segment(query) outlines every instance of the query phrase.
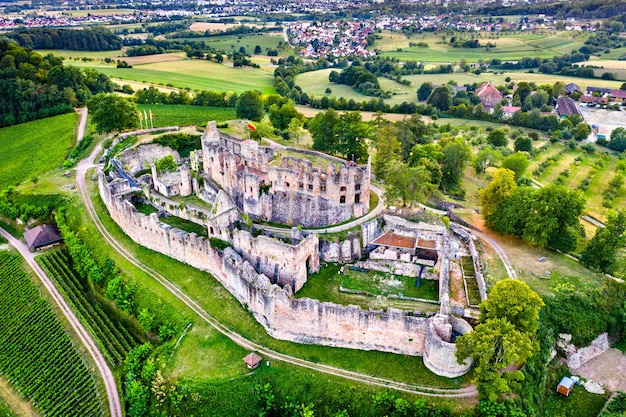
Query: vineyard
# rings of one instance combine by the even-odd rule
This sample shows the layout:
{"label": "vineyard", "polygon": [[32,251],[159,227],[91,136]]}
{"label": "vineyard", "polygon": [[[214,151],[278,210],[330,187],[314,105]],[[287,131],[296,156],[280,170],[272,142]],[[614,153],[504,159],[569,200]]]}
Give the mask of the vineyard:
{"label": "vineyard", "polygon": [[84,326],[89,330],[96,340],[102,353],[110,363],[116,365],[122,362],[126,353],[134,347],[136,343],[134,339],[120,323],[113,323],[109,317],[94,300],[87,299],[90,295],[89,287],[81,282],[71,265],[70,257],[66,250],[49,252],[37,257],[37,261],[55,283],[56,286],[71,306]]}
{"label": "vineyard", "polygon": [[46,416],[103,416],[103,406],[94,379],[47,301],[42,298],[28,275],[23,271],[21,258],[7,252],[0,252],[0,347],[0,372],[16,389]]}

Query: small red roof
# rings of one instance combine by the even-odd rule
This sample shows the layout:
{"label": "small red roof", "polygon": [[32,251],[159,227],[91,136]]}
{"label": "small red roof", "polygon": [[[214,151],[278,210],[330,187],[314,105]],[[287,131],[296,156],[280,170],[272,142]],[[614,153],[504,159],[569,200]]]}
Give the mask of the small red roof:
{"label": "small red roof", "polygon": [[250,369],[254,368],[258,366],[263,359],[262,357],[254,352],[251,352],[251,353],[244,357],[243,360]]}
{"label": "small red roof", "polygon": [[416,237],[405,236],[393,233],[392,231],[389,231],[379,237],[372,242],[373,245],[383,246],[398,247],[396,248],[415,249]]}

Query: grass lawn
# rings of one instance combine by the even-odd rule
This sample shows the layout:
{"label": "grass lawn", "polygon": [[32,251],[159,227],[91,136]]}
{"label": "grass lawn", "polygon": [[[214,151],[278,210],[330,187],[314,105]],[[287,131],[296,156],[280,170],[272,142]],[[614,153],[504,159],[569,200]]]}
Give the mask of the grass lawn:
{"label": "grass lawn", "polygon": [[268,48],[272,49],[276,49],[279,42],[285,42],[281,32],[274,32],[276,33],[259,35],[243,36],[240,40],[237,35],[228,35],[187,39],[183,38],[177,40],[182,42],[186,41],[193,42],[197,42],[202,41],[206,42],[209,47],[228,52],[238,52],[243,46],[248,54],[253,54],[254,50],[257,45],[261,47],[262,51],[260,55],[266,54]]}
{"label": "grass lawn", "polygon": [[[128,238],[110,218],[97,194],[96,183],[90,182],[89,187],[100,217],[109,231],[136,254],[142,261],[154,268],[188,294],[202,307],[227,327],[233,329],[250,339],[276,350],[314,361],[369,374],[401,381],[451,388],[469,383],[471,374],[457,379],[450,379],[436,376],[425,368],[420,357],[411,357],[380,352],[333,348],[324,346],[298,344],[271,338],[254,318],[249,314],[244,309],[225,288],[210,275],[135,244]],[[138,309],[148,307],[162,317],[172,316],[171,320],[186,323],[193,319],[194,327],[204,325],[196,316],[169,293],[111,249],[85,218],[84,210],[80,208],[83,216],[84,237],[96,251],[115,260],[117,265],[137,283],[138,287],[136,298]],[[223,376],[228,376],[231,372],[223,368],[213,369],[218,365],[209,361],[201,361],[195,366],[206,367],[206,373],[221,372]],[[223,355],[231,355],[235,358],[240,349],[229,341]],[[311,373],[302,369],[301,373]],[[241,357],[232,360],[241,361]],[[194,348],[201,349],[201,345]]]}
{"label": "grass lawn", "polygon": [[0,190],[10,185],[16,185],[39,176],[60,167],[74,144],[74,129],[79,117],[75,112],[12,126],[0,129],[0,153],[4,156],[0,162]]}
{"label": "grass lawn", "polygon": [[[380,309],[390,307],[428,312],[435,312],[439,310],[439,306],[435,304],[400,300],[388,299],[385,295],[389,292],[396,294],[402,292],[406,295],[418,298],[438,299],[438,281],[431,281],[422,279],[420,288],[414,288],[415,277],[403,281],[401,291],[398,286],[391,291],[373,270],[367,274],[349,271],[344,274],[339,273],[341,265],[337,264],[329,264],[316,273],[310,275],[303,288],[295,294],[297,298],[309,298],[332,302],[344,305],[358,305],[365,309],[372,308]],[[379,294],[375,297],[370,297],[338,291],[340,286],[355,290],[366,291]]]}
{"label": "grass lawn", "polygon": [[[484,46],[488,41],[497,46],[493,48],[480,47],[476,48],[454,48],[448,43],[443,43],[441,37],[428,34],[413,36],[409,39],[403,34],[383,32],[381,39],[375,41],[373,48],[383,51],[382,56],[391,56],[403,60],[412,60],[424,62],[459,62],[463,57],[470,62],[477,62],[481,60],[489,61],[494,58],[505,60],[518,60],[524,57],[534,57],[551,58],[555,55],[560,55],[571,52],[571,50],[580,48],[584,42],[584,37],[563,33],[537,37],[515,34],[494,36],[489,33],[479,33],[479,40]],[[413,46],[409,43],[428,42],[428,48]],[[455,36],[459,39],[470,39],[459,33],[450,36]],[[449,41],[449,37],[445,40]]]}
{"label": "grass lawn", "polygon": [[334,165],[336,171],[338,172],[343,164],[324,157],[290,150],[285,149],[281,149],[276,151],[274,158],[270,162],[269,167],[278,167],[281,165],[283,157],[292,157],[304,160],[309,161],[313,164],[313,168],[316,170],[319,164],[325,172],[329,165]]}
{"label": "grass lawn", "polygon": [[236,113],[234,108],[224,107],[214,107],[183,105],[141,104],[137,106],[142,112],[151,110],[154,116],[153,123],[155,127],[172,126],[185,126],[192,125],[205,127],[208,122],[214,120],[219,123],[236,118]]}
{"label": "grass lawn", "polygon": [[439,284],[437,280],[432,280],[422,279],[419,288],[415,286],[417,279],[413,277],[395,275],[371,270],[367,273],[346,269],[341,282],[341,286],[347,289],[353,290],[366,291],[377,295],[400,294],[411,297],[434,300],[438,300],[438,290]]}
{"label": "grass lawn", "polygon": [[603,395],[592,394],[586,391],[584,387],[575,385],[568,396],[564,396],[556,392],[556,387],[563,376],[571,375],[565,366],[556,370],[549,370],[546,386],[545,400],[542,405],[542,415],[554,417],[587,416],[597,416],[603,408],[608,396],[607,394]]}
{"label": "grass lawn", "polygon": [[[51,49],[38,49],[34,51],[44,56],[49,54],[71,60],[83,57],[98,60],[106,58],[123,58],[123,50],[101,51],[81,51],[73,50]],[[72,61],[70,61],[64,63],[67,65],[77,65],[79,64]]]}
{"label": "grass lawn", "polygon": [[249,68],[235,68],[205,60],[189,60],[167,61],[134,66],[133,68],[117,68],[113,65],[101,64],[90,62],[77,62],[72,65],[93,68],[111,77],[189,89],[193,90],[228,91],[239,93],[249,90],[258,90],[264,93],[271,93],[275,91],[273,85],[273,75],[261,70]]}

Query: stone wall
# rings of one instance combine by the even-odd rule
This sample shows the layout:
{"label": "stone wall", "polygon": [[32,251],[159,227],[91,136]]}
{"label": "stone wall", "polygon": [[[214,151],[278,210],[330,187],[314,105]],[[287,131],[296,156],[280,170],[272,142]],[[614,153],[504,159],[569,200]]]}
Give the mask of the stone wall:
{"label": "stone wall", "polygon": [[146,164],[152,163],[168,155],[172,155],[177,164],[180,164],[181,160],[179,153],[171,148],[157,144],[147,144],[145,145],[141,145],[127,149],[117,158],[124,168],[131,173],[134,174],[141,170],[146,169]]}
{"label": "stone wall", "polygon": [[146,216],[138,212],[132,204],[121,197],[113,194],[104,174],[100,173],[98,177],[101,196],[113,219],[132,240],[144,246],[202,270],[210,272],[240,303],[248,309],[272,337],[302,343],[310,343],[366,350],[377,350],[402,354],[417,355],[424,353],[428,346],[439,346],[436,356],[430,355],[429,362],[436,373],[443,374],[449,373],[456,374],[459,367],[454,365],[449,369],[442,365],[444,358],[454,358],[455,344],[442,344],[437,341],[442,338],[435,332],[430,331],[430,319],[415,317],[406,312],[393,309],[382,311],[363,310],[356,306],[344,306],[307,299],[295,299],[289,286],[285,289],[270,282],[266,275],[257,273],[254,267],[231,248],[220,251],[211,247],[207,239],[171,227],[160,222],[156,214]]}
{"label": "stone wall", "polygon": [[324,239],[324,235],[320,235],[320,245],[319,243],[320,252],[319,257],[325,262],[350,263],[355,261],[363,256],[362,245],[359,237],[349,237],[343,241],[329,241]]}

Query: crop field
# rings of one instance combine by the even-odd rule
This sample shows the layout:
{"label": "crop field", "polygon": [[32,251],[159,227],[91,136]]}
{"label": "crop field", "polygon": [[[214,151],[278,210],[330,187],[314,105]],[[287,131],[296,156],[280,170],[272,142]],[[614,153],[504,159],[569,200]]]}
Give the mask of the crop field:
{"label": "crop field", "polygon": [[[607,215],[612,211],[603,207],[603,192],[608,188],[608,184],[614,176],[617,161],[616,157],[602,154],[604,148],[599,147],[595,154],[587,154],[577,150],[566,150],[563,144],[554,144],[549,146],[548,150],[540,154],[532,161],[527,171],[527,175],[532,175],[539,183],[545,185],[557,183],[572,189],[579,189],[585,178],[589,183],[588,187],[582,192],[586,200],[584,212],[600,220],[606,220]],[[617,208],[626,206],[626,189],[622,186],[616,194],[613,206]],[[545,168],[539,169],[543,163]]]}
{"label": "crop field", "polygon": [[10,185],[16,185],[32,179],[59,167],[66,158],[74,143],[74,129],[78,116],[75,112],[7,127],[0,129],[0,154],[4,156],[0,162],[0,190]]}
{"label": "crop field", "polygon": [[[494,58],[505,60],[518,60],[524,57],[535,57],[550,58],[556,55],[563,55],[581,47],[584,42],[584,38],[563,34],[535,37],[525,35],[512,34],[508,36],[501,35],[490,39],[491,34],[479,34],[479,39],[482,45],[490,42],[497,46],[492,48],[481,47],[477,48],[455,48],[447,43],[443,43],[441,37],[425,35],[408,38],[403,34],[384,32],[381,39],[375,41],[373,48],[381,50],[383,56],[391,56],[403,60],[410,60],[426,62],[457,62],[464,58],[471,62],[477,62],[482,59],[488,61]],[[409,43],[428,42],[428,48],[413,46]]]}
{"label": "crop field", "polygon": [[53,251],[37,257],[37,261],[55,283],[56,286],[63,295],[84,325],[94,337],[102,353],[109,362],[114,365],[120,364],[125,356],[136,344],[135,340],[119,322],[114,323],[93,299],[88,299],[90,292],[87,285],[82,282],[72,268],[69,254],[65,251]]}
{"label": "crop field", "polygon": [[273,75],[265,71],[249,68],[234,68],[205,60],[188,59],[183,61],[170,61],[138,65],[132,68],[117,68],[113,65],[102,64],[90,62],[76,62],[72,65],[93,68],[109,76],[126,80],[131,80],[194,90],[229,91],[239,93],[249,90],[258,90],[264,93],[271,93],[275,91],[273,85]]}
{"label": "crop field", "polygon": [[257,45],[261,47],[262,51],[261,55],[265,55],[268,48],[272,49],[276,49],[279,42],[285,42],[281,32],[277,32],[273,34],[243,36],[240,40],[238,35],[230,35],[216,36],[197,38],[182,38],[177,40],[183,41],[196,42],[202,41],[206,42],[209,47],[228,52],[238,52],[243,46],[248,54],[253,54],[254,50]]}
{"label": "crop field", "polygon": [[151,110],[154,116],[153,123],[155,127],[172,126],[185,126],[192,125],[205,127],[208,121],[214,120],[219,123],[236,118],[236,113],[234,108],[226,107],[216,107],[183,105],[160,105],[142,104],[137,106],[141,112]]}
{"label": "crop field", "polygon": [[[119,50],[105,51],[82,51],[68,50],[52,49],[48,50],[44,49],[40,49],[35,51],[43,56],[50,54],[70,60],[78,59],[83,57],[88,58],[100,60],[106,58],[123,58],[123,51]],[[73,65],[77,65],[76,63],[70,61],[65,64]]]}
{"label": "crop field", "polygon": [[69,415],[92,416],[103,416],[103,405],[92,375],[46,300],[42,298],[30,278],[22,268],[21,258],[7,252],[1,252],[0,258],[0,343],[2,350],[0,357],[0,370],[4,375],[23,396],[30,398],[43,415],[64,417]]}

